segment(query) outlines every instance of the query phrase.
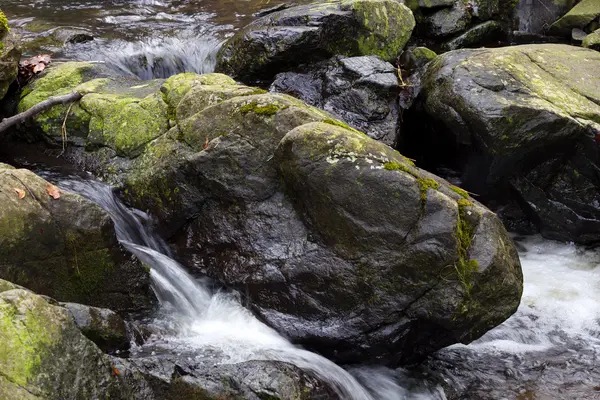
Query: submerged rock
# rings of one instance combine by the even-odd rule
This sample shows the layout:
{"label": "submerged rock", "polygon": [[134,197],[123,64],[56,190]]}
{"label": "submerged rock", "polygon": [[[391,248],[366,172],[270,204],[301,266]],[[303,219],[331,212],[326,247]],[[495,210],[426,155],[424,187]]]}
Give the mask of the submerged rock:
{"label": "submerged rock", "polygon": [[335,55],[357,56],[366,55],[377,55],[388,61],[395,59],[407,42],[415,25],[415,20],[410,10],[400,2],[393,0],[341,0],[336,1],[297,6],[269,14],[256,20],[238,32],[224,44],[218,53],[216,71],[230,75],[247,83],[262,79],[269,79],[278,73],[291,70],[300,64],[321,61]]}
{"label": "submerged rock", "polygon": [[407,129],[414,134],[407,139],[406,150],[430,169],[442,165],[452,165],[461,170],[465,188],[499,204],[516,201],[545,237],[583,243],[600,243],[600,180],[597,173],[600,163],[598,142],[600,130],[600,54],[591,50],[562,45],[527,45],[506,48],[456,51],[444,54],[431,63],[424,78],[420,107],[407,122],[413,125]]}
{"label": "submerged rock", "polygon": [[67,309],[72,317],[75,323],[85,336],[91,340],[101,349],[107,353],[112,353],[129,350],[130,345],[130,341],[128,337],[126,324],[120,316],[111,310],[93,307],[75,303],[62,303],[61,305]]}
{"label": "submerged rock", "polygon": [[309,104],[323,109],[357,129],[365,132],[371,137],[392,146],[396,143],[400,125],[397,99],[400,85],[395,67],[375,56],[364,56],[347,58],[339,57],[307,68],[304,72],[290,72],[278,74],[270,88],[270,91],[289,94],[304,101]]}
{"label": "submerged rock", "polygon": [[[108,158],[101,149],[71,146],[67,151],[81,159],[94,159],[92,170],[117,184],[132,206],[151,211],[158,218],[158,226],[170,235],[182,259],[212,278],[242,291],[261,318],[293,340],[343,362],[382,362],[392,365],[413,361],[448,344],[473,340],[512,314],[518,305],[522,288],[522,276],[515,250],[499,220],[465,192],[420,169],[391,148],[333,118],[330,114],[283,94],[272,94],[238,84],[221,74],[180,74],[163,81],[145,82],[150,87],[162,83],[160,91],[171,129],[137,148],[133,161],[116,155]],[[131,142],[147,133],[125,129]],[[104,88],[114,87],[116,81],[109,79]],[[90,109],[90,122],[98,112]],[[37,96],[36,85],[29,96]]]}
{"label": "submerged rock", "polygon": [[40,296],[25,290],[15,289],[0,292],[0,368],[0,398],[7,400],[37,400],[104,399],[108,397],[112,399],[152,399],[151,393],[141,378],[133,379],[137,385],[125,385],[122,378],[114,373],[111,367],[111,360],[98,349],[92,342],[85,338],[75,325],[66,309],[62,307],[50,305]]}
{"label": "submerged rock", "polygon": [[80,196],[66,191],[60,191],[60,198],[54,199],[49,194],[48,182],[28,170],[16,169],[0,164],[0,272],[0,277],[11,281],[42,294],[64,301],[80,302],[122,311],[132,311],[147,308],[152,304],[153,297],[150,287],[148,271],[120,247],[115,236],[113,224],[108,215],[99,207]]}

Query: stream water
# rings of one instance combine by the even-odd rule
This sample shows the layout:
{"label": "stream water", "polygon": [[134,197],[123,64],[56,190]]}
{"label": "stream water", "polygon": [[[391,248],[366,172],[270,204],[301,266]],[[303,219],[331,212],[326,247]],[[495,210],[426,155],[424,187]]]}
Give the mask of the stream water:
{"label": "stream water", "polygon": [[[89,197],[106,209],[115,221],[119,237],[127,248],[152,267],[153,284],[163,308],[155,323],[164,326],[162,334],[153,336],[146,346],[169,348],[174,345],[197,349],[210,345],[218,347],[236,361],[255,359],[288,361],[313,372],[336,387],[342,398],[383,400],[464,398],[475,399],[600,399],[600,253],[572,245],[548,241],[539,237],[515,238],[519,246],[525,281],[523,298],[517,314],[470,345],[456,345],[439,351],[419,366],[409,370],[360,367],[346,370],[317,355],[298,348],[253,317],[240,303],[236,294],[212,289],[206,281],[192,277],[172,257],[167,246],[147,228],[142,214],[124,207],[112,194],[110,188],[101,184],[62,180],[60,185]],[[36,42],[28,50],[31,55],[39,51],[52,52],[56,60],[101,60],[116,70],[144,78],[165,77],[181,71],[210,72],[213,68],[216,51],[220,43],[236,29],[249,22],[257,11],[282,4],[286,0],[0,0],[0,6],[16,29],[26,38]],[[96,38],[92,42],[59,46],[52,39],[59,28],[82,29]]]}

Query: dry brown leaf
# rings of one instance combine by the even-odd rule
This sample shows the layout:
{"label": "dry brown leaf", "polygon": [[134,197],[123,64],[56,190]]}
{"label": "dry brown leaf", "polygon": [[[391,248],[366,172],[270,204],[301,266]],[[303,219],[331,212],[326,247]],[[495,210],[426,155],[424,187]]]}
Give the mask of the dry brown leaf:
{"label": "dry brown leaf", "polygon": [[54,199],[58,199],[61,197],[61,193],[59,189],[55,186],[49,183],[48,183],[46,187],[46,190],[49,196],[50,196]]}
{"label": "dry brown leaf", "polygon": [[111,364],[112,371],[111,375],[114,376],[120,376],[121,373],[120,372],[117,368],[116,366],[112,365]]}
{"label": "dry brown leaf", "polygon": [[206,149],[207,149],[209,145],[209,139],[207,135],[203,148]]}
{"label": "dry brown leaf", "polygon": [[25,197],[26,193],[24,190],[14,187],[13,186],[13,190],[17,193],[19,199],[23,199]]}
{"label": "dry brown leaf", "polygon": [[33,67],[33,72],[36,73],[40,72],[44,70],[46,66],[44,63],[39,63]]}

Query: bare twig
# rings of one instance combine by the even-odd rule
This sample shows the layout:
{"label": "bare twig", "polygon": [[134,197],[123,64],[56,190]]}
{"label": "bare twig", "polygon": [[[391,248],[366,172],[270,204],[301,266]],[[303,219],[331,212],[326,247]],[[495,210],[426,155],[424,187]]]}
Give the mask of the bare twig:
{"label": "bare twig", "polygon": [[0,133],[6,130],[13,125],[26,121],[26,120],[34,117],[40,113],[49,109],[56,105],[71,103],[79,100],[82,98],[82,94],[78,92],[73,92],[67,95],[51,97],[46,100],[41,102],[29,109],[12,117],[3,119],[0,123]]}
{"label": "bare twig", "polygon": [[59,157],[63,154],[64,154],[66,148],[67,134],[66,125],[67,119],[71,110],[73,103],[71,103],[68,108],[61,128],[62,149],[62,150],[60,154],[59,153]]}

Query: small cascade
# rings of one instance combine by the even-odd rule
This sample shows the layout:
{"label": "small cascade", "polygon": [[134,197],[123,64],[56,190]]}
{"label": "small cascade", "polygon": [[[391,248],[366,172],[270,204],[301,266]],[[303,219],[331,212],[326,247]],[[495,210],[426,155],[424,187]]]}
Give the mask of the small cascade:
{"label": "small cascade", "polygon": [[[184,268],[171,257],[168,247],[144,222],[146,216],[141,212],[128,209],[116,198],[108,185],[93,181],[66,180],[59,182],[62,187],[85,196],[106,210],[114,221],[117,235],[122,244],[143,262],[151,267],[151,277],[155,292],[165,310],[160,317],[170,320],[164,325],[175,326],[176,330],[165,340],[174,345],[195,349],[208,347],[217,348],[227,356],[228,364],[254,360],[279,361],[293,364],[302,369],[311,372],[332,386],[343,400],[400,400],[412,398],[418,399],[433,398],[418,394],[413,397],[393,379],[391,370],[363,368],[356,373],[359,378],[370,383],[368,388],[360,384],[353,375],[329,360],[316,354],[296,347],[272,329],[261,322],[242,306],[238,294],[221,290],[213,291],[209,284],[193,278]],[[444,399],[443,394],[437,399]]]}

